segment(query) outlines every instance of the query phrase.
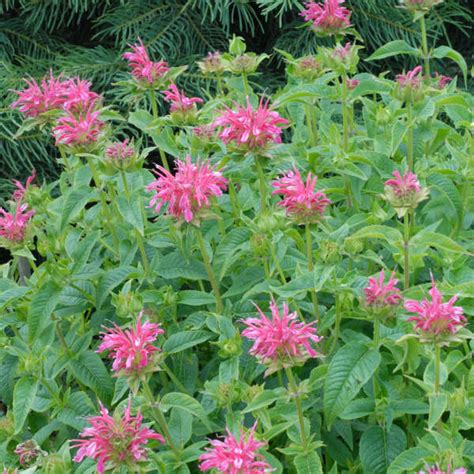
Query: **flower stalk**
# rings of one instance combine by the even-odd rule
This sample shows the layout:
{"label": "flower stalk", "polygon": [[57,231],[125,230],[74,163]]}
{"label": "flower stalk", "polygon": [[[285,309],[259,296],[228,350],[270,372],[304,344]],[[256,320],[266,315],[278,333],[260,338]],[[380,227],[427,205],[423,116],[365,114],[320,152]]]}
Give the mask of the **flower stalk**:
{"label": "flower stalk", "polygon": [[407,211],[404,216],[404,242],[403,246],[404,250],[404,290],[408,289],[410,285],[410,279],[409,256],[409,251],[410,231],[409,218],[409,214]]}
{"label": "flower stalk", "polygon": [[289,388],[291,392],[294,399],[300,429],[302,445],[305,452],[307,451],[308,443],[305,431],[304,419],[303,414],[301,399],[298,389],[291,367],[289,367],[284,369],[287,376]]}
{"label": "flower stalk", "polygon": [[[311,227],[309,223],[306,223],[305,226],[306,248],[307,258],[307,267],[309,272],[312,273],[314,269],[313,255],[312,248],[312,240]],[[316,320],[319,324],[320,317],[319,304],[317,294],[314,288],[311,288],[310,290],[313,307]]]}
{"label": "flower stalk", "polygon": [[424,63],[425,73],[425,77],[429,78],[430,76],[430,67],[429,54],[427,40],[427,33],[426,28],[425,15],[421,15],[420,20],[420,25],[422,44],[422,48]]}

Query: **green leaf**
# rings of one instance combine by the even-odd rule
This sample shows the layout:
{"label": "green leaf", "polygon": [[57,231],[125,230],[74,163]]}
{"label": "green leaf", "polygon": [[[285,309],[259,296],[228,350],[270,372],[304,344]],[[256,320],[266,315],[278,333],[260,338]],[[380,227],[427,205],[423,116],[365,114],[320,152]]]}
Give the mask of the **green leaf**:
{"label": "green leaf", "polygon": [[81,353],[69,361],[69,367],[72,373],[78,380],[80,382],[93,390],[99,399],[105,402],[109,402],[112,398],[114,390],[114,385],[112,380],[100,357],[94,352],[89,350]]}
{"label": "green leaf", "polygon": [[74,220],[92,198],[96,194],[94,190],[88,187],[81,187],[77,188],[71,188],[63,197],[61,217],[59,223],[59,231],[63,231],[67,224]]}
{"label": "green leaf", "polygon": [[266,407],[270,405],[276,401],[282,399],[284,396],[286,391],[282,388],[278,388],[273,390],[265,390],[262,392],[257,394],[242,412],[243,414],[252,412]]}
{"label": "green leaf", "polygon": [[424,448],[419,447],[415,447],[407,450],[398,455],[393,461],[390,465],[388,469],[387,474],[402,474],[407,471],[411,471],[418,467],[421,460],[430,454],[430,451]]}
{"label": "green leaf", "polygon": [[460,253],[466,254],[468,252],[464,248],[449,237],[445,235],[434,232],[427,230],[422,230],[417,234],[410,240],[410,244],[422,246],[431,247],[449,252]]}
{"label": "green leaf", "polygon": [[363,228],[353,234],[348,238],[353,239],[361,239],[365,238],[374,239],[376,238],[385,240],[388,243],[392,245],[401,245],[403,239],[402,234],[398,230],[391,227],[386,226],[382,225],[372,225]]}
{"label": "green leaf", "polygon": [[37,291],[32,300],[29,306],[27,319],[29,339],[31,343],[41,332],[47,325],[49,320],[58,303],[61,290],[56,284],[51,281],[49,281]]}
{"label": "green leaf", "polygon": [[403,430],[396,425],[393,424],[388,432],[379,426],[373,426],[364,432],[361,438],[360,445],[360,457],[365,474],[386,474],[390,465],[397,456],[405,450],[407,442],[406,436]]}
{"label": "green leaf", "polygon": [[294,460],[294,464],[296,468],[297,474],[323,474],[323,470],[322,466],[321,461],[318,454],[314,451],[307,454],[303,454],[296,456]]}
{"label": "green leaf", "polygon": [[204,410],[200,403],[198,401],[186,394],[177,392],[172,392],[165,395],[161,400],[160,405],[163,411],[167,411],[172,408],[178,408],[187,412],[191,414],[201,420],[206,426],[206,427],[210,428],[208,419]]}
{"label": "green leaf", "polygon": [[457,63],[462,72],[465,83],[467,80],[467,64],[465,60],[461,54],[453,49],[447,46],[441,46],[434,49],[432,53],[432,57],[437,59],[448,58],[452,60]]}
{"label": "green leaf", "polygon": [[357,394],[361,388],[370,378],[374,373],[381,361],[381,356],[377,350],[360,342],[353,342],[339,349],[330,363],[324,387],[324,398],[323,400],[326,423],[330,427],[337,417],[341,414],[348,404]]}
{"label": "green leaf", "polygon": [[184,290],[179,293],[179,304],[191,306],[211,305],[215,304],[215,299],[213,295],[209,293],[203,291],[189,290]]}
{"label": "green leaf", "polygon": [[107,298],[112,290],[119,285],[130,276],[130,274],[137,270],[133,267],[129,266],[121,266],[123,267],[114,268],[108,271],[105,275],[101,277],[97,288],[96,295],[97,307],[100,308]]}
{"label": "green leaf", "polygon": [[182,447],[190,440],[192,433],[192,428],[193,420],[191,414],[179,408],[173,408],[171,411],[170,421],[169,422],[169,429],[171,436],[173,440],[177,445]]}
{"label": "green leaf", "polygon": [[131,201],[124,196],[119,196],[116,201],[118,206],[119,211],[123,218],[133,229],[137,230],[142,237],[144,234],[144,223],[142,209],[142,203],[141,199],[135,199],[132,196]]}
{"label": "green leaf", "polygon": [[396,40],[388,43],[384,45],[375,51],[372,55],[367,58],[368,61],[378,60],[397,55],[401,55],[406,54],[421,57],[420,51],[407,43],[406,41],[402,40]]}
{"label": "green leaf", "polygon": [[375,402],[371,399],[360,399],[352,401],[347,405],[342,413],[339,417],[344,420],[351,420],[363,417],[368,415],[374,412],[375,408]]}
{"label": "green leaf", "polygon": [[184,331],[173,334],[167,339],[163,346],[163,351],[169,354],[174,354],[183,351],[208,340],[214,335],[211,332],[202,330],[193,331],[191,330],[189,331]]}
{"label": "green leaf", "polygon": [[430,395],[429,400],[429,411],[428,428],[432,429],[437,422],[445,411],[447,407],[447,395],[443,393],[444,394],[434,394]]}
{"label": "green leaf", "polygon": [[18,380],[14,388],[13,397],[13,410],[15,434],[19,433],[22,429],[28,415],[32,408],[34,400],[36,396],[38,388],[38,381],[29,376],[24,376]]}

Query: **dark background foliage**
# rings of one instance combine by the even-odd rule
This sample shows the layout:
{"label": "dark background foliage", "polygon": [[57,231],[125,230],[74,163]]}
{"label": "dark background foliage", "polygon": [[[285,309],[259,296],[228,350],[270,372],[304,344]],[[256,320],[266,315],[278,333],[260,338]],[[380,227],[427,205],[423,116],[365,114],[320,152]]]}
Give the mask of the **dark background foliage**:
{"label": "dark background foliage", "polygon": [[[127,74],[126,65],[120,55],[140,35],[156,60],[161,57],[174,65],[191,64],[190,68],[180,79],[186,90],[198,93],[201,88],[214,86],[194,66],[195,61],[213,50],[226,50],[229,38],[233,33],[245,37],[249,50],[272,55],[253,80],[267,89],[278,87],[284,76],[284,66],[275,48],[288,51],[299,57],[325,43],[303,25],[299,12],[304,2],[293,0],[39,0],[0,0],[0,195],[9,194],[11,178],[27,176],[34,167],[44,178],[56,175],[55,152],[48,137],[35,129],[14,140],[14,135],[22,119],[18,112],[10,110],[9,105],[15,96],[10,89],[22,88],[22,78],[29,75],[39,80],[49,69],[69,75],[77,74],[92,81],[95,89],[105,94],[107,102],[123,108],[128,107],[115,89],[107,87]],[[418,29],[407,12],[397,7],[397,0],[348,0],[347,4],[353,12],[353,23],[364,40],[364,54],[368,54],[385,43],[395,39],[404,39],[415,45],[419,44]],[[431,44],[447,44],[461,52],[468,62],[472,56],[470,0],[446,0],[429,15],[427,22]],[[388,70],[394,74],[412,65],[400,59],[374,65],[372,73]],[[435,69],[448,74],[457,74],[455,63],[438,63]]]}

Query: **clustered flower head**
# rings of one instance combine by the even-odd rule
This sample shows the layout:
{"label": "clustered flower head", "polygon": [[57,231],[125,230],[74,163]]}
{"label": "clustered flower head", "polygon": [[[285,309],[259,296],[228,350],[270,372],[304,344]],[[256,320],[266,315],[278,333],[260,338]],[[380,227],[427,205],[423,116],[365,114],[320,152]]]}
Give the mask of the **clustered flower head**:
{"label": "clustered flower head", "polygon": [[102,333],[102,341],[98,348],[97,352],[101,353],[105,351],[109,351],[109,357],[113,359],[112,370],[118,373],[122,373],[126,375],[139,375],[145,371],[151,363],[153,354],[160,350],[153,345],[159,335],[165,333],[157,324],[147,321],[141,322],[141,315],[138,315],[136,326],[125,330],[116,325],[112,328]]}
{"label": "clustered flower head", "polygon": [[115,142],[106,148],[105,153],[107,157],[115,160],[122,161],[126,160],[134,156],[135,152],[133,147],[129,144],[129,140],[128,138],[121,142]]}
{"label": "clustered flower head", "polygon": [[463,308],[459,306],[453,306],[457,299],[455,295],[444,304],[442,295],[436,286],[432,277],[432,287],[429,293],[431,297],[431,301],[424,299],[421,301],[409,300],[405,301],[405,309],[411,313],[417,314],[408,318],[408,321],[413,321],[416,329],[420,331],[422,335],[428,339],[452,335],[457,333],[459,329],[465,325],[466,319],[463,315]]}
{"label": "clustered flower head", "polygon": [[428,190],[421,186],[416,175],[409,171],[405,171],[402,176],[397,169],[393,174],[394,177],[385,182],[385,192],[384,197],[395,209],[399,217],[403,217],[409,209],[415,209],[419,203],[428,198]]}
{"label": "clustered flower head", "polygon": [[39,85],[34,79],[30,80],[24,79],[28,87],[22,91],[15,91],[18,95],[18,99],[10,105],[13,108],[17,108],[27,117],[36,117],[46,112],[53,110],[63,110],[74,111],[87,110],[90,106],[95,105],[100,98],[98,94],[90,90],[91,86],[90,82],[76,78],[63,80],[61,75],[55,79],[51,70],[49,76],[44,77]]}
{"label": "clustered flower head", "polygon": [[263,474],[271,471],[270,466],[258,452],[266,443],[255,440],[255,424],[246,434],[242,429],[238,441],[227,428],[227,435],[221,439],[210,440],[211,448],[206,448],[206,452],[200,456],[200,471],[208,471],[214,469],[223,474]]}
{"label": "clustered flower head", "polygon": [[466,474],[468,473],[467,469],[463,468],[463,467],[456,469],[452,472],[450,466],[448,466],[447,471],[444,471],[440,469],[438,465],[436,465],[431,467],[427,466],[426,469],[428,470],[419,471],[418,474]]}
{"label": "clustered flower head", "polygon": [[89,418],[90,427],[85,428],[80,435],[81,439],[73,440],[72,448],[79,448],[73,461],[80,462],[87,457],[97,461],[97,473],[102,474],[107,469],[127,467],[135,472],[138,463],[147,459],[147,452],[146,445],[151,440],[156,440],[164,444],[163,436],[142,425],[143,419],[139,409],[135,417],[131,415],[131,405],[130,400],[122,418],[116,414],[113,418],[104,406],[100,403],[100,416],[94,416]]}
{"label": "clustered flower head", "polygon": [[164,204],[168,202],[168,213],[177,219],[183,219],[188,223],[193,221],[197,223],[197,215],[201,210],[209,207],[211,203],[210,198],[220,196],[226,188],[227,181],[218,170],[206,160],[195,164],[191,162],[191,158],[188,154],[185,161],[177,160],[176,165],[177,170],[174,176],[162,166],[156,165],[156,171],[157,179],[147,186],[147,190],[156,192],[150,203],[150,207],[155,207],[156,212],[159,212]]}
{"label": "clustered flower head", "polygon": [[412,11],[427,11],[439,4],[445,0],[399,0],[400,5],[405,8]]}
{"label": "clustered flower head", "polygon": [[57,145],[69,145],[74,146],[83,145],[87,145],[97,141],[103,128],[105,123],[99,119],[100,111],[98,110],[94,111],[91,105],[87,111],[76,114],[69,112],[65,116],[58,119],[57,125],[53,127],[53,133],[55,137]]}
{"label": "clustered flower head", "polygon": [[0,237],[1,237],[7,240],[11,243],[20,243],[24,240],[28,224],[35,212],[34,210],[28,211],[28,205],[17,203],[15,210],[11,213],[0,207]]}
{"label": "clustered flower head", "polygon": [[398,280],[394,276],[393,272],[387,284],[384,283],[384,270],[382,269],[378,277],[379,278],[371,277],[368,281],[369,285],[364,289],[366,305],[370,307],[381,308],[388,306],[397,306],[402,298],[400,290],[397,287]]}
{"label": "clustered flower head", "polygon": [[170,113],[179,112],[185,113],[191,110],[195,109],[195,104],[199,103],[203,103],[203,99],[195,97],[191,98],[187,97],[184,92],[180,92],[175,84],[171,84],[166,91],[163,92],[164,100],[171,104],[170,109]]}
{"label": "clustered flower head", "polygon": [[324,0],[324,3],[318,3],[311,1],[304,4],[306,8],[301,13],[305,20],[312,22],[313,29],[319,34],[330,35],[339,33],[343,33],[345,29],[351,26],[350,22],[351,12],[346,8],[340,5],[345,4],[345,0]]}
{"label": "clustered flower head", "polygon": [[221,54],[218,50],[214,52],[209,52],[207,56],[201,61],[197,62],[198,66],[202,73],[207,74],[222,74],[225,69],[225,64]]}
{"label": "clustered flower head", "polygon": [[309,172],[304,182],[299,170],[295,167],[289,171],[282,177],[272,183],[272,185],[275,189],[271,194],[280,194],[285,197],[277,204],[286,210],[286,214],[294,219],[299,223],[308,223],[318,221],[323,215],[327,206],[331,203],[324,192],[319,191],[315,191],[317,176],[312,176]]}
{"label": "clustered flower head", "polygon": [[262,99],[256,109],[253,108],[248,99],[246,108],[235,103],[235,110],[228,108],[221,113],[213,123],[213,127],[222,127],[219,136],[226,144],[233,143],[239,147],[250,150],[258,148],[264,148],[273,143],[281,143],[282,126],[287,125],[288,121],[280,116],[277,112],[271,109],[268,102],[264,103]]}
{"label": "clustered flower head", "polygon": [[169,70],[168,63],[164,61],[155,62],[151,61],[147,51],[141,39],[138,37],[138,43],[130,46],[133,52],[127,52],[123,54],[123,58],[127,60],[132,71],[132,75],[138,80],[150,84],[154,84],[159,79],[163,77]]}
{"label": "clustered flower head", "polygon": [[397,82],[403,87],[417,88],[421,86],[422,77],[421,72],[422,74],[422,66],[418,66],[404,74],[398,74],[396,77]]}
{"label": "clustered flower head", "polygon": [[247,327],[242,331],[242,335],[255,342],[249,352],[256,357],[264,364],[269,366],[266,375],[270,374],[278,369],[302,364],[309,358],[318,356],[313,345],[321,340],[314,327],[315,322],[309,323],[298,322],[297,312],[289,312],[288,304],[284,303],[281,314],[276,303],[273,299],[270,304],[272,318],[267,318],[261,309],[257,306],[259,318],[248,318],[242,321]]}
{"label": "clustered flower head", "polygon": [[444,75],[442,75],[437,72],[436,71],[434,80],[436,81],[436,86],[440,89],[442,89],[446,87],[453,79],[452,77]]}
{"label": "clustered flower head", "polygon": [[354,79],[346,78],[346,84],[348,89],[351,90],[355,89],[360,83],[361,82],[357,79]]}
{"label": "clustered flower head", "polygon": [[19,456],[19,461],[22,466],[29,464],[35,461],[40,456],[46,455],[47,453],[41,449],[37,442],[32,438],[17,445],[14,452]]}
{"label": "clustered flower head", "polygon": [[320,60],[316,57],[312,55],[308,55],[297,59],[293,62],[291,62],[288,68],[288,73],[296,77],[310,80],[314,80],[319,77],[324,70],[323,66]]}

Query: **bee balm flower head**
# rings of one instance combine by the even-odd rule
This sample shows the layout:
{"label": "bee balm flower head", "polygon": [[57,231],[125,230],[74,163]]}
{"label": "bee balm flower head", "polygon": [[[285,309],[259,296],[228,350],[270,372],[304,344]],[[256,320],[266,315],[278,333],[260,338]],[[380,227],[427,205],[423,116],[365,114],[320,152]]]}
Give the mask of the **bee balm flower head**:
{"label": "bee balm flower head", "polygon": [[170,104],[170,115],[173,120],[179,123],[192,121],[196,116],[197,109],[196,108],[196,104],[205,102],[200,98],[195,97],[191,98],[187,97],[184,92],[180,92],[175,84],[171,84],[167,90],[163,92],[164,100]]}
{"label": "bee balm flower head", "polygon": [[0,207],[0,236],[7,242],[11,244],[18,244],[23,242],[29,221],[34,214],[34,210],[28,211],[28,205],[18,203],[14,212],[10,213]]}
{"label": "bee balm flower head", "polygon": [[272,143],[281,143],[282,126],[287,125],[288,121],[280,116],[277,112],[271,109],[268,102],[264,103],[262,99],[256,109],[253,108],[248,99],[246,108],[235,103],[235,111],[227,107],[213,123],[213,127],[222,127],[219,136],[226,144],[233,143],[238,147],[247,150],[252,150],[266,147]]}
{"label": "bee balm flower head", "polygon": [[312,26],[315,32],[322,35],[333,35],[339,33],[344,33],[345,29],[351,26],[350,21],[351,12],[347,8],[340,6],[345,3],[345,0],[324,0],[324,3],[317,3],[313,1],[310,1],[304,4],[306,8],[300,13],[306,21],[312,22]]}
{"label": "bee balm flower head", "polygon": [[409,171],[405,171],[402,176],[397,169],[393,174],[394,177],[385,182],[385,192],[383,197],[395,208],[399,217],[403,217],[408,210],[416,208],[421,201],[427,199],[429,191],[421,186],[416,175]]}
{"label": "bee balm flower head", "polygon": [[431,297],[431,301],[424,299],[421,301],[409,300],[405,301],[405,308],[408,312],[417,314],[407,319],[415,323],[415,329],[417,329],[425,340],[437,340],[445,338],[455,334],[461,328],[465,325],[466,319],[463,314],[463,307],[453,305],[457,300],[457,296],[453,296],[449,301],[443,303],[443,297],[437,288],[432,278],[432,287],[429,293]]}
{"label": "bee balm flower head", "polygon": [[127,60],[132,71],[132,74],[137,81],[150,85],[153,85],[161,79],[169,70],[168,63],[164,61],[154,62],[150,60],[148,53],[141,39],[138,37],[138,44],[132,45],[130,46],[133,52],[127,52],[123,54],[123,58]]}
{"label": "bee balm flower head", "polygon": [[145,321],[142,324],[141,315],[139,315],[135,326],[129,329],[123,330],[116,325],[102,334],[102,341],[98,348],[97,352],[101,353],[105,351],[109,351],[109,357],[113,359],[112,370],[119,374],[138,376],[149,370],[153,370],[152,364],[153,354],[160,350],[152,344],[159,335],[165,332],[156,324]]}
{"label": "bee balm flower head", "polygon": [[272,183],[272,185],[275,189],[272,194],[282,194],[284,199],[277,204],[284,208],[287,214],[299,223],[310,223],[320,220],[324,213],[326,208],[330,203],[330,201],[323,192],[315,191],[317,176],[313,177],[309,172],[304,182],[302,176],[295,166],[293,171],[288,171],[287,174]]}
{"label": "bee balm flower head", "polygon": [[12,197],[14,201],[18,203],[22,201],[24,199],[25,195],[33,182],[36,178],[36,172],[37,171],[33,170],[32,174],[27,178],[26,183],[24,186],[19,180],[13,180],[13,183],[16,189],[13,193]]}
{"label": "bee balm flower head", "polygon": [[394,278],[394,274],[393,272],[387,284],[384,283],[384,270],[381,270],[378,278],[372,277],[368,281],[369,285],[364,289],[366,306],[373,308],[384,308],[388,306],[397,306],[402,298],[400,290],[397,287],[398,280]]}
{"label": "bee balm flower head", "polygon": [[104,406],[100,403],[100,416],[94,416],[89,418],[90,427],[85,428],[80,435],[81,439],[73,440],[72,448],[79,448],[74,458],[74,462],[80,462],[85,458],[91,458],[97,462],[97,472],[101,474],[109,469],[124,468],[129,472],[136,472],[139,463],[147,459],[147,443],[151,440],[156,440],[162,443],[166,442],[162,436],[142,424],[143,419],[139,410],[136,416],[131,416],[131,406],[130,401],[122,417],[117,413],[112,417]]}
{"label": "bee balm flower head", "polygon": [[467,469],[466,469],[462,467],[454,470],[455,471],[451,471],[451,467],[449,465],[446,472],[440,469],[438,465],[431,467],[427,466],[425,471],[419,471],[418,474],[466,474],[468,473]]}
{"label": "bee balm flower head", "polygon": [[211,448],[206,448],[206,452],[199,459],[201,463],[199,467],[202,472],[214,469],[223,474],[263,474],[271,471],[269,464],[265,462],[263,456],[257,452],[266,444],[255,439],[255,426],[246,433],[242,430],[238,441],[227,428],[227,435],[221,440],[210,440]]}
{"label": "bee balm flower head", "polygon": [[168,203],[168,213],[177,219],[181,219],[187,222],[199,223],[199,215],[202,211],[210,207],[212,197],[221,196],[227,185],[227,180],[207,161],[192,163],[190,156],[186,156],[186,161],[177,160],[177,170],[174,176],[163,167],[157,166],[157,179],[147,186],[147,190],[155,192],[150,203],[150,207],[155,207],[156,212],[159,212],[164,204]]}
{"label": "bee balm flower head", "polygon": [[290,313],[287,304],[283,304],[283,310],[281,314],[276,303],[273,299],[270,304],[272,318],[267,318],[261,309],[257,306],[259,318],[248,318],[242,321],[247,327],[242,331],[242,335],[255,342],[249,352],[255,356],[264,364],[268,366],[266,373],[268,375],[282,368],[290,367],[304,363],[309,358],[318,356],[313,345],[321,340],[317,335],[316,330],[313,326],[315,322],[309,324],[298,322],[296,312]]}
{"label": "bee balm flower head", "polygon": [[83,80],[77,77],[78,78],[71,79],[65,83],[65,100],[63,106],[64,110],[69,110],[74,112],[79,111],[87,111],[92,106],[94,106],[100,97],[100,95],[90,90],[92,85],[89,81]]}

